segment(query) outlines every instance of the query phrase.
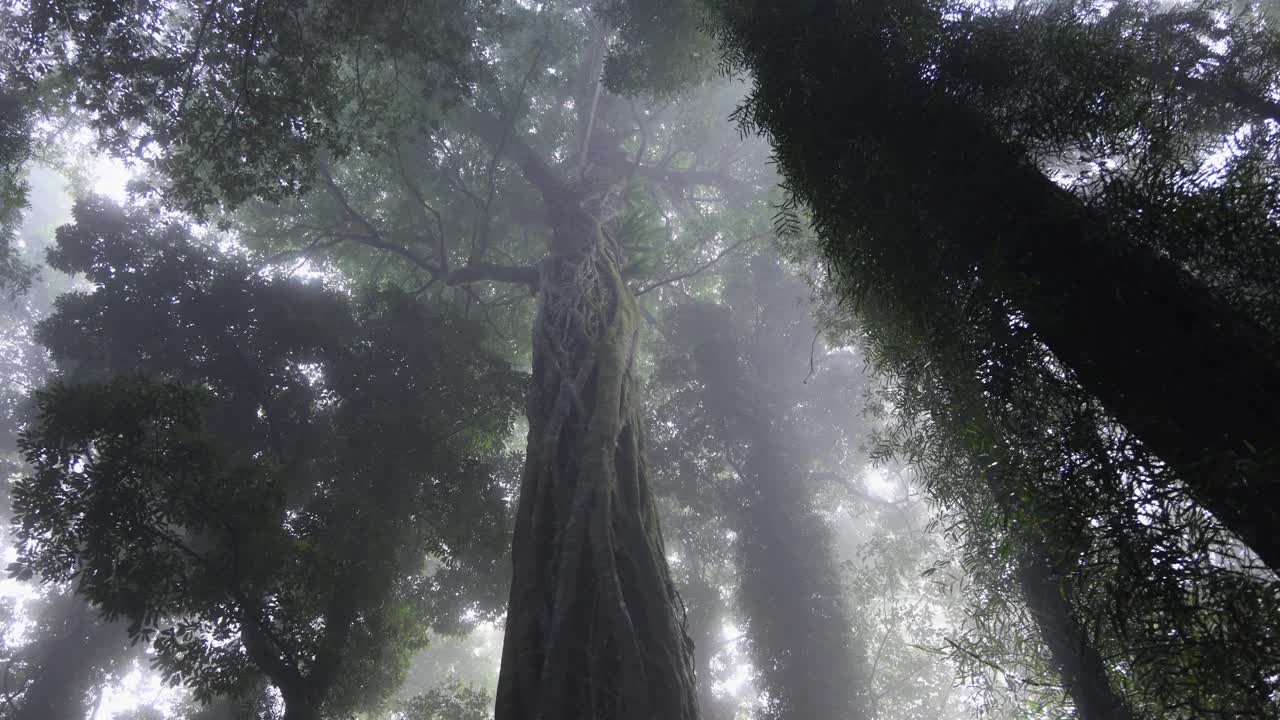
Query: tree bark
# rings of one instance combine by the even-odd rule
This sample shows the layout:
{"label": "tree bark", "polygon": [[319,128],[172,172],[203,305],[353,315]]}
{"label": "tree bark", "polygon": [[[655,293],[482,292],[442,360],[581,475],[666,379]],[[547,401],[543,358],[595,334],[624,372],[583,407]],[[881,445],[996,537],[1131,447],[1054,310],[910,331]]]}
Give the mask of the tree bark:
{"label": "tree bark", "polygon": [[839,0],[810,0],[800,3],[718,3],[725,40],[755,74],[756,90],[750,120],[773,136],[780,168],[813,211],[827,255],[842,273],[868,281],[927,324],[928,301],[943,303],[952,279],[978,273],[1007,294],[1039,337],[1118,420],[1174,468],[1195,499],[1241,538],[1273,569],[1280,569],[1280,534],[1272,532],[1280,518],[1280,416],[1273,399],[1280,396],[1280,366],[1276,340],[1153,249],[1112,230],[1105,219],[1054,183],[960,103],[922,80],[917,62],[892,34],[908,21],[890,18],[893,3],[875,2],[850,6]]}
{"label": "tree bark", "polygon": [[621,277],[618,250],[607,238],[599,221],[612,181],[565,183],[517,140],[510,145],[527,178],[540,190],[548,207],[553,236],[539,275],[539,307],[533,330],[533,373],[527,411],[530,427],[513,540],[513,573],[496,703],[496,720],[694,720],[698,716],[692,653],[669,570],[647,471],[635,371],[639,326],[639,309]]}

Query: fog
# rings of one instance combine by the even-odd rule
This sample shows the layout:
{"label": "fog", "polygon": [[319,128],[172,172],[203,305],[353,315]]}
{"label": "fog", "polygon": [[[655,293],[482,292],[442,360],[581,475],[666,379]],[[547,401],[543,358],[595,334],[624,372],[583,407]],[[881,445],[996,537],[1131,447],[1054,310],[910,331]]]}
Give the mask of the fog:
{"label": "fog", "polygon": [[715,0],[112,3],[11,1],[0,3],[0,433],[6,575],[0,584],[0,717],[9,720],[835,720],[1265,718],[1280,714],[1280,580],[1275,530],[1280,427],[1280,37],[1265,3],[728,3]]}

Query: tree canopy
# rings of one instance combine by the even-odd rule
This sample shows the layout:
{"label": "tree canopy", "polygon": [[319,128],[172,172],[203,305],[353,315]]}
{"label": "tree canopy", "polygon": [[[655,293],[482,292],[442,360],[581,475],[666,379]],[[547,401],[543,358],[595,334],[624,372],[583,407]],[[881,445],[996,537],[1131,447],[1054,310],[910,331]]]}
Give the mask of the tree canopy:
{"label": "tree canopy", "polygon": [[[110,2],[33,0],[0,6],[0,365],[13,379],[0,393],[0,451],[13,530],[0,650],[0,717],[307,720],[590,719],[1265,718],[1280,712],[1280,548],[1274,532],[1280,465],[1280,229],[1280,40],[1273,7],[1245,1],[1052,0],[989,4],[937,1],[516,0]],[[127,192],[108,200],[87,179],[107,157],[128,174]],[[51,210],[46,166],[74,177],[70,210]],[[144,703],[132,689],[148,677],[169,688]]]}

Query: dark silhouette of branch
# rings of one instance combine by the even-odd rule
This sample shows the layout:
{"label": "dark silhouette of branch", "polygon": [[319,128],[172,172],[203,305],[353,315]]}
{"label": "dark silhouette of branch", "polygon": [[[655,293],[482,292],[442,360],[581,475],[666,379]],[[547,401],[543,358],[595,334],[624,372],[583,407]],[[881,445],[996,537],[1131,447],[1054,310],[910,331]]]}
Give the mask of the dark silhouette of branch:
{"label": "dark silhouette of branch", "polygon": [[496,147],[500,147],[516,164],[525,178],[536,188],[546,201],[553,205],[560,203],[570,189],[567,180],[517,133],[507,131],[510,126],[501,119],[481,110],[477,109],[468,114],[467,120],[469,125],[477,130],[482,139]]}
{"label": "dark silhouette of branch", "polygon": [[299,259],[307,259],[316,252],[334,247],[347,238],[328,235],[319,235],[305,248],[288,250],[269,256],[261,262],[258,269],[269,267],[281,262]]}
{"label": "dark silhouette of branch", "polygon": [[751,236],[742,239],[720,251],[710,260],[688,271],[654,282],[635,292],[634,295],[638,297],[660,287],[693,277],[707,270],[729,253],[748,243],[758,240],[761,236]]}
{"label": "dark silhouette of branch", "polygon": [[885,508],[900,508],[904,500],[891,501],[874,496],[856,485],[852,480],[838,473],[816,473],[815,477],[820,480],[833,482],[841,486],[852,495],[865,502]]}
{"label": "dark silhouette of branch", "polygon": [[538,69],[542,67],[542,58],[546,49],[548,38],[544,35],[537,47],[533,58],[509,107],[505,109],[499,121],[502,129],[486,172],[487,180],[487,192],[472,244],[472,257],[482,256],[486,250],[488,245],[493,200],[496,194],[496,170],[500,159],[515,132],[514,123],[521,106],[529,82]]}
{"label": "dark silhouette of branch", "polygon": [[1190,93],[1200,95],[1211,102],[1232,104],[1252,115],[1257,121],[1270,120],[1280,123],[1280,103],[1255,92],[1244,83],[1230,78],[1222,78],[1209,80],[1190,76],[1183,72],[1147,63],[1138,65],[1138,71],[1153,81],[1170,83]]}
{"label": "dark silhouette of branch", "polygon": [[445,238],[445,233],[441,214],[427,202],[421,191],[411,179],[404,164],[398,147],[396,153],[397,165],[404,184],[423,209],[433,217],[436,225],[436,237],[438,249],[440,269],[447,274],[449,267]]}
{"label": "dark silhouette of branch", "polygon": [[425,271],[435,280],[443,274],[443,270],[426,258],[403,246],[387,240],[369,220],[353,208],[337,185],[327,167],[322,165],[320,174],[329,193],[342,207],[349,218],[367,231],[368,235],[352,235],[351,238],[363,244],[401,256],[417,267]]}
{"label": "dark silhouette of branch", "polygon": [[447,285],[452,286],[464,285],[482,281],[503,282],[521,284],[536,287],[539,281],[538,270],[530,266],[505,266],[484,262],[473,262],[449,274],[445,281]]}

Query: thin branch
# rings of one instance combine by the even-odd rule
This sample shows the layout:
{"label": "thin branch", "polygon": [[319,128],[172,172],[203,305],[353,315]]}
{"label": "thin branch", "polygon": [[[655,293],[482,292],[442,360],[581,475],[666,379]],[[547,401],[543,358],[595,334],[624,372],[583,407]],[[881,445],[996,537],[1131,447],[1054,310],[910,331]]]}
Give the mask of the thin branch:
{"label": "thin branch", "polygon": [[712,259],[693,269],[653,283],[634,293],[638,297],[660,287],[693,277],[707,270],[729,253],[750,242],[757,240],[762,236],[752,236],[742,239],[719,252]]}
{"label": "thin branch", "polygon": [[749,185],[718,170],[670,170],[663,167],[654,167],[637,163],[634,170],[636,175],[673,188],[685,189],[690,187],[699,186],[713,187],[724,192],[739,192],[749,189]]}
{"label": "thin branch", "polygon": [[485,141],[495,145],[501,143],[503,137],[507,138],[503,148],[520,169],[525,178],[534,186],[548,203],[554,205],[561,203],[568,190],[568,183],[542,156],[522,139],[514,134],[507,136],[506,132],[509,126],[488,113],[475,109],[467,118],[470,125],[478,130],[480,135]]}
{"label": "thin branch", "polygon": [[285,261],[299,259],[306,260],[315,252],[331,248],[341,243],[345,238],[320,235],[306,248],[287,250],[268,257],[259,264],[258,269],[261,270]]}
{"label": "thin branch", "polygon": [[[513,132],[516,116],[522,104],[527,85],[541,65],[541,61],[549,39],[545,35],[539,41],[531,63],[522,80],[515,97],[500,120],[503,129],[487,169],[487,193],[472,245],[472,257],[478,257],[484,254],[488,244],[492,205],[496,192],[496,171],[500,158],[504,152]],[[541,6],[538,12],[542,12]]]}
{"label": "thin branch", "polygon": [[405,247],[386,240],[371,222],[352,207],[336,184],[327,167],[322,167],[321,175],[330,194],[342,207],[351,220],[355,221],[367,231],[369,235],[354,235],[350,238],[374,248],[381,249],[403,257],[419,268],[427,272],[434,280],[442,275],[442,270],[429,260]]}
{"label": "thin branch", "polygon": [[406,187],[421,206],[425,210],[434,218],[436,225],[436,235],[441,272],[447,273],[449,269],[443,221],[440,213],[426,201],[425,197],[417,186],[411,179],[404,164],[400,150],[397,146],[396,157],[399,170]]}
{"label": "thin branch", "polygon": [[886,508],[900,508],[905,500],[886,500],[875,496],[858,487],[853,481],[838,473],[816,473],[814,478],[833,482],[841,486],[852,495],[863,501]]}

